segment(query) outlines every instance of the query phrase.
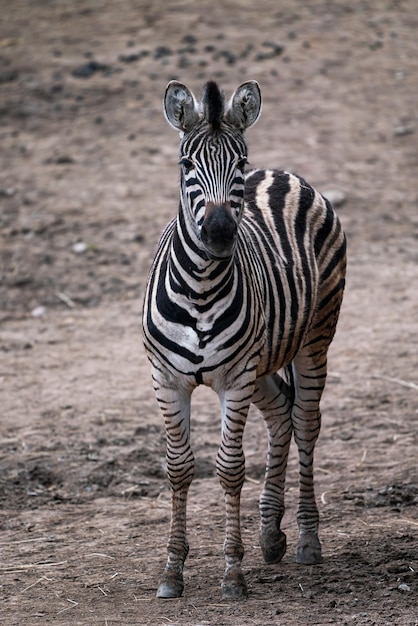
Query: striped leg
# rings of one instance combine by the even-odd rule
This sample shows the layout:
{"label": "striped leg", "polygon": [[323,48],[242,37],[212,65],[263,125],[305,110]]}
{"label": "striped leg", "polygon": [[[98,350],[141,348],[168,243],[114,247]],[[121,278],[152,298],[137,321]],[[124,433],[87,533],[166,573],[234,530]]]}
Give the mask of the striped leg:
{"label": "striped leg", "polygon": [[226,529],[224,545],[224,554],[226,567],[222,585],[222,595],[224,599],[239,599],[247,596],[247,588],[241,567],[244,551],[240,527],[240,495],[245,476],[245,461],[242,446],[243,433],[253,388],[246,387],[244,391],[227,391],[221,399],[222,415],[222,438],[217,457],[217,473],[225,495]]}
{"label": "striped leg", "polygon": [[190,399],[191,393],[183,392],[166,386],[155,390],[157,397],[165,422],[167,445],[167,475],[171,490],[171,523],[167,547],[168,557],[166,566],[160,581],[156,597],[165,598],[181,597],[184,588],[183,575],[183,567],[189,548],[186,533],[186,509],[188,489],[192,481],[194,470],[194,459],[190,444]]}
{"label": "striped leg", "polygon": [[325,385],[327,370],[326,354],[322,353],[311,357],[305,348],[294,360],[295,392],[295,400],[292,413],[292,419],[295,441],[297,445],[299,454],[299,472],[300,484],[299,503],[297,517],[299,529],[299,537],[296,558],[296,562],[304,564],[314,564],[321,561],[321,546],[318,536],[319,514],[315,500],[313,471],[314,449],[319,434],[321,418],[319,402]]}
{"label": "striped leg", "polygon": [[266,563],[276,563],[280,561],[286,552],[286,535],[281,531],[280,526],[285,509],[284,500],[284,486],[288,455],[292,432],[291,409],[291,389],[284,382],[278,374],[257,380],[253,402],[263,414],[268,432],[268,451],[266,471],[264,485],[260,498],[259,504],[261,520],[260,525],[260,544]]}

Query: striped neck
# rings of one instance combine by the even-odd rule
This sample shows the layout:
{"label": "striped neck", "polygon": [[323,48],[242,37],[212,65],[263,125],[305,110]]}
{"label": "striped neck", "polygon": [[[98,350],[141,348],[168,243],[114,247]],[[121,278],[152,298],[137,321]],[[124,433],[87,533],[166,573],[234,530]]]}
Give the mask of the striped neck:
{"label": "striped neck", "polygon": [[227,287],[231,288],[231,279],[233,279],[234,255],[226,259],[210,259],[203,248],[195,229],[181,207],[173,231],[168,264],[169,283],[172,290],[179,295],[185,295],[188,299],[201,303],[209,298],[211,300]]}

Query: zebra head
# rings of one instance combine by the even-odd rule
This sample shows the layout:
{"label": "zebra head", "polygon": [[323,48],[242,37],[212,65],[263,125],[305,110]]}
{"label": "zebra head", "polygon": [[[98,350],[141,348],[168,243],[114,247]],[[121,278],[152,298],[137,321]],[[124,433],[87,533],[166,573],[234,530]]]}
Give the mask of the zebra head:
{"label": "zebra head", "polygon": [[181,201],[187,225],[204,254],[211,259],[227,259],[233,254],[244,202],[244,168],[247,162],[247,147],[243,132],[257,121],[261,110],[261,95],[257,81],[247,81],[237,88],[229,102],[225,103],[224,96],[215,82],[207,82],[200,103],[186,86],[177,81],[171,81],[167,87],[164,100],[164,113],[169,124],[180,131]]}

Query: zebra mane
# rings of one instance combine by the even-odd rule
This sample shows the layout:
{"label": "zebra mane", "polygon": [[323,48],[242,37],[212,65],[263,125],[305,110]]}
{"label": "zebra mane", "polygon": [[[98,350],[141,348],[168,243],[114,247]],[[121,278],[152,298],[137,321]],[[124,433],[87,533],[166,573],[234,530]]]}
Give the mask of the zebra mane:
{"label": "zebra mane", "polygon": [[209,124],[214,131],[220,130],[221,121],[224,113],[224,95],[215,81],[209,81],[205,86],[203,91],[201,103],[204,118]]}

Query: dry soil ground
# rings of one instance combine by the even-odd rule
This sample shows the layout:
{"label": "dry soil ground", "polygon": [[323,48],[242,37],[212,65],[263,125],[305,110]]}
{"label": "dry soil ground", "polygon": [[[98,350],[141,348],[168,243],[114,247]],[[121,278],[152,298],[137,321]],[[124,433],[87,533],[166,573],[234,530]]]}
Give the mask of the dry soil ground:
{"label": "dry soil ground", "polygon": [[[418,412],[418,163],[417,140],[418,12],[416,0],[281,0],[277,1],[107,0],[0,0],[0,238],[1,392],[0,483],[0,623],[20,626],[37,624],[297,626],[331,624],[418,625]],[[198,92],[206,80],[215,77],[229,94],[242,80],[256,78],[264,94],[264,117],[249,134],[251,164],[283,167],[299,173],[324,193],[339,191],[346,200],[337,207],[348,236],[349,268],[346,295],[338,332],[330,357],[330,377],[323,403],[323,428],[317,450],[316,471],[324,563],[307,568],[294,564],[297,475],[294,451],[289,466],[285,523],[290,548],[281,565],[265,567],[257,542],[257,500],[261,487],[266,446],[264,427],[254,412],[250,414],[245,440],[248,475],[243,494],[243,529],[246,548],[245,569],[251,595],[245,603],[222,603],[219,586],[222,574],[223,504],[213,465],[220,431],[216,400],[208,390],[199,389],[194,402],[193,439],[198,465],[189,508],[191,551],[187,564],[185,597],[161,602],[153,597],[164,560],[170,498],[164,476],[164,436],[141,343],[139,319],[145,279],[159,233],[177,207],[177,137],[164,121],[160,101],[169,79],[179,78]]]}

